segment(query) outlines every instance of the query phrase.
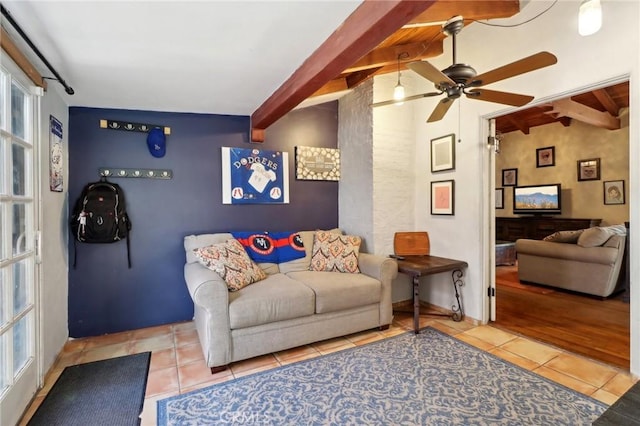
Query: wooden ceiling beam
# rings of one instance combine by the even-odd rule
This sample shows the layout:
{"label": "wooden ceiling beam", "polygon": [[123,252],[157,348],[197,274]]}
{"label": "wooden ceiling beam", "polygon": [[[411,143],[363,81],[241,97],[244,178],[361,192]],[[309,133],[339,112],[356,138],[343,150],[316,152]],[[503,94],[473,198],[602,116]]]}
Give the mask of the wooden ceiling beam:
{"label": "wooden ceiling beam", "polygon": [[520,12],[520,4],[519,0],[491,0],[487,1],[471,0],[439,0],[436,4],[410,21],[410,24],[427,23],[438,21],[446,21],[454,16],[459,15],[462,9],[464,12],[463,18],[476,20],[485,19],[505,18],[510,17]]}
{"label": "wooden ceiling beam", "polygon": [[361,83],[381,69],[383,67],[377,67],[375,68],[371,68],[352,73],[346,77],[347,86],[351,89],[355,87]]}
{"label": "wooden ceiling beam", "polygon": [[607,111],[613,116],[616,117],[619,115],[619,109],[620,109],[616,103],[608,93],[605,89],[601,88],[593,91],[592,93],[605,109]]}
{"label": "wooden ceiling beam", "polygon": [[569,127],[571,125],[571,121],[572,121],[571,117],[560,117],[556,120],[559,122],[565,127]]}
{"label": "wooden ceiling beam", "polygon": [[260,106],[251,114],[251,142],[264,142],[264,130],[319,89],[327,82],[339,75],[347,68],[373,49],[402,26],[438,2],[430,1],[400,0],[376,1],[368,0],[362,3],[326,41]]}
{"label": "wooden ceiling beam", "polygon": [[343,76],[332,80],[327,83],[318,90],[311,95],[311,97],[319,96],[337,92],[349,90],[349,86],[348,86],[346,77]]}
{"label": "wooden ceiling beam", "polygon": [[530,133],[530,128],[527,124],[526,122],[523,122],[519,120],[516,120],[512,115],[508,115],[504,118],[524,134],[527,135]]}
{"label": "wooden ceiling beam", "polygon": [[620,121],[618,118],[614,117],[608,112],[602,112],[579,103],[567,98],[551,102],[552,110],[544,113],[550,114],[556,118],[567,117],[598,127],[613,130],[620,129]]}
{"label": "wooden ceiling beam", "polygon": [[405,62],[408,60],[414,61],[437,56],[443,54],[443,39],[432,42],[428,45],[425,41],[401,45],[397,45],[383,48],[374,49],[342,72],[347,73],[354,72],[374,67],[380,67],[390,65],[396,65],[398,61],[398,56],[402,55],[401,61]]}

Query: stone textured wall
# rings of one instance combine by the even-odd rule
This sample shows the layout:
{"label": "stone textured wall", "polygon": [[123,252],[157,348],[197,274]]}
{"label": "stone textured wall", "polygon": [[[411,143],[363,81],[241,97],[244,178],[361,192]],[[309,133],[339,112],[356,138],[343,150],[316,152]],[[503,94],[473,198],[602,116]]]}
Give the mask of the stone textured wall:
{"label": "stone textured wall", "polygon": [[372,92],[373,82],[369,80],[359,86],[351,93],[340,99],[338,113],[339,118],[338,139],[338,146],[341,151],[341,179],[339,184],[338,209],[339,226],[344,232],[361,236],[363,240],[362,251],[374,252],[374,240],[373,208],[374,204],[373,175],[373,113],[370,105],[373,99]]}
{"label": "stone textured wall", "polygon": [[[392,105],[373,109],[373,168],[374,208],[373,212],[374,244],[374,253],[387,255],[393,252],[393,236],[396,231],[413,231],[415,227],[414,211],[415,201],[415,165],[416,145],[415,128],[411,102],[400,105]],[[388,74],[374,80],[374,94],[386,94],[383,99],[391,99],[390,89],[395,88],[397,74]],[[402,82],[408,94],[413,93],[412,79],[408,73],[403,73]]]}

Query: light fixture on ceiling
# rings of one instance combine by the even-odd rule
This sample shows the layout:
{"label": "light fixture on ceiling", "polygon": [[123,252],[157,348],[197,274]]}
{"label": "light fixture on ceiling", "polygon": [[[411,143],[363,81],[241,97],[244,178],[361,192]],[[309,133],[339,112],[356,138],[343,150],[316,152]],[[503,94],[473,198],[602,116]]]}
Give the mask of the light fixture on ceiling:
{"label": "light fixture on ceiling", "polygon": [[[397,84],[394,89],[393,95],[393,99],[396,101],[403,101],[405,98],[405,89],[402,85],[400,81],[400,75],[401,77],[400,68],[400,60],[401,54],[398,55],[397,64],[397,73],[398,75]],[[396,105],[401,105],[405,102],[397,102]]]}
{"label": "light fixture on ceiling", "polygon": [[600,0],[582,0],[579,8],[578,23],[578,31],[580,35],[585,36],[591,35],[597,32],[602,27],[602,9]]}

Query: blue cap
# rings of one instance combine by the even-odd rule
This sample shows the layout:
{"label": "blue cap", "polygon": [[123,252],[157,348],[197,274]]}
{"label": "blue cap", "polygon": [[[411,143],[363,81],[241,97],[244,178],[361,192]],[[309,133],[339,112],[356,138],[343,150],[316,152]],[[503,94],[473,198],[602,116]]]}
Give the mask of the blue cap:
{"label": "blue cap", "polygon": [[166,152],[166,139],[164,133],[162,129],[157,127],[150,130],[148,134],[147,141],[148,148],[151,154],[155,157],[160,158],[164,156]]}

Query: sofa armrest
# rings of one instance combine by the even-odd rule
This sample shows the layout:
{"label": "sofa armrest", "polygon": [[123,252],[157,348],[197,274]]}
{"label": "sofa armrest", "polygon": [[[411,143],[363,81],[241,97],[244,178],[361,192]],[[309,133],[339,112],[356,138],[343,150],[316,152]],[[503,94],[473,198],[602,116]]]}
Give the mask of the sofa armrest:
{"label": "sofa armrest", "polygon": [[390,284],[396,278],[398,273],[397,264],[393,259],[377,255],[366,253],[360,253],[358,259],[358,265],[362,273],[377,279],[382,282],[386,282]]}
{"label": "sofa armrest", "polygon": [[184,276],[189,292],[194,303],[208,310],[213,310],[228,309],[228,289],[226,283],[218,274],[198,263],[187,263],[184,268]]}
{"label": "sofa armrest", "polygon": [[394,260],[386,257],[365,253],[360,253],[358,260],[359,267],[361,272],[380,281],[382,286],[381,292],[380,309],[380,326],[391,324],[393,318],[392,297],[392,281],[396,278],[398,273],[397,264]]}
{"label": "sofa armrest", "polygon": [[227,365],[231,359],[231,335],[229,315],[229,298],[227,285],[219,275],[198,263],[187,263],[184,267],[184,276],[189,292],[194,303],[194,315],[196,327],[207,365],[213,367]]}

